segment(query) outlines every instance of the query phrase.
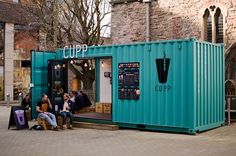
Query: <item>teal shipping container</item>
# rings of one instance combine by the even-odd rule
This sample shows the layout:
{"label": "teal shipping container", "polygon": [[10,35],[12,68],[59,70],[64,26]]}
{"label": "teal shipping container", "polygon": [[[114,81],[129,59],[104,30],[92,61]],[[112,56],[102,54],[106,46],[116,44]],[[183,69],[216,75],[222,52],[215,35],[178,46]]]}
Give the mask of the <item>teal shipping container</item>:
{"label": "teal shipping container", "polygon": [[[138,43],[123,45],[119,45],[99,46],[89,47],[87,51],[83,53],[79,53],[76,57],[78,59],[92,58],[96,60],[109,57],[112,61],[112,70],[111,74],[112,78],[112,122],[124,127],[154,130],[180,132],[192,134],[221,126],[224,124],[224,60],[224,45],[209,43],[192,39],[185,39],[183,40],[159,41],[158,42]],[[64,51],[60,48],[56,54],[55,59],[60,60],[64,60],[65,53],[69,57],[70,50]],[[33,77],[34,73],[40,74],[32,69],[32,83],[35,84],[39,76]],[[32,68],[37,60],[36,57],[32,59]],[[36,105],[34,97],[32,97],[33,105]],[[44,59],[51,58],[55,56],[46,57],[45,55]],[[42,72],[45,76],[47,72]],[[43,87],[42,83],[39,87]],[[97,88],[100,86],[97,83]]]}

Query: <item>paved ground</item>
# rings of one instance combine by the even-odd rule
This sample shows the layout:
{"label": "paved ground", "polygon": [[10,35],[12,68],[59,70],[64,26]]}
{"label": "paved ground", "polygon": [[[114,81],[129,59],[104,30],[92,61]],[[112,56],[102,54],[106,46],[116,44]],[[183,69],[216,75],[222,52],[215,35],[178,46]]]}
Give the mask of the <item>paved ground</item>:
{"label": "paved ground", "polygon": [[[236,156],[236,124],[215,129],[195,136],[179,134],[175,134],[152,132],[147,132],[132,130],[106,131],[101,130],[81,129],[81,128],[73,130],[57,131],[40,131],[18,130],[7,130],[8,123],[9,119],[10,109],[4,106],[0,106],[0,156]],[[35,124],[31,122],[30,125]]]}

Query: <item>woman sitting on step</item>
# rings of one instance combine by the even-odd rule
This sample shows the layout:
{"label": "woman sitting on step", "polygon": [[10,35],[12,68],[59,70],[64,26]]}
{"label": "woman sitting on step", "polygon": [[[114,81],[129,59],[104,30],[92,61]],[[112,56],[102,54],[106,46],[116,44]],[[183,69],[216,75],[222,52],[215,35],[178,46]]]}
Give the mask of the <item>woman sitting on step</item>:
{"label": "woman sitting on step", "polygon": [[69,95],[68,93],[64,93],[63,97],[64,101],[63,105],[64,106],[60,107],[60,115],[62,116],[63,120],[63,127],[61,128],[65,129],[66,127],[66,117],[68,116],[70,119],[70,127],[69,125],[68,129],[72,129],[73,119],[73,115],[71,111],[72,111],[72,103],[69,99]]}

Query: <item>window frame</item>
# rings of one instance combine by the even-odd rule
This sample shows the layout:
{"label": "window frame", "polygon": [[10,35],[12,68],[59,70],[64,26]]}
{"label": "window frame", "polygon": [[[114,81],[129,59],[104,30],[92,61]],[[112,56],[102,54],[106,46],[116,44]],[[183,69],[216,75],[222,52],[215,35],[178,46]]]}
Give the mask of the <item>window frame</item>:
{"label": "window frame", "polygon": [[[199,12],[202,20],[201,27],[201,39],[209,42],[207,32],[207,24],[206,15],[205,15],[207,10],[208,10],[210,15],[211,15],[212,31],[212,37],[211,42],[214,43],[225,43],[226,38],[225,33],[225,18],[227,14],[227,9],[226,9],[218,4],[216,5],[211,5],[200,10]],[[222,15],[222,24],[221,29],[222,27],[222,33],[217,32],[219,27],[219,26],[216,19],[217,11],[217,10],[220,11],[220,15]],[[217,37],[218,39],[220,33],[222,36],[221,42],[218,42]]]}

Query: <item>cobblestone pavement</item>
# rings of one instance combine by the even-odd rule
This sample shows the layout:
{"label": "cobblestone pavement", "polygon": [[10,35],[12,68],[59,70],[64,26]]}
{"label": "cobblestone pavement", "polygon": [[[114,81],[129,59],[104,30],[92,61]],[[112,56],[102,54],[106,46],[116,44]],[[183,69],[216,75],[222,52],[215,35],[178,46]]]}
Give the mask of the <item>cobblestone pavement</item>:
{"label": "cobblestone pavement", "polygon": [[[236,156],[236,123],[230,126],[226,126],[202,133],[195,136],[182,134],[176,134],[153,132],[147,132],[135,130],[127,130],[109,131],[79,128],[72,130],[48,131],[10,130],[6,129],[9,121],[10,109],[4,106],[0,106],[0,156],[76,156],[190,156]],[[30,126],[34,124],[34,122],[30,122]]]}

